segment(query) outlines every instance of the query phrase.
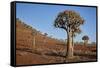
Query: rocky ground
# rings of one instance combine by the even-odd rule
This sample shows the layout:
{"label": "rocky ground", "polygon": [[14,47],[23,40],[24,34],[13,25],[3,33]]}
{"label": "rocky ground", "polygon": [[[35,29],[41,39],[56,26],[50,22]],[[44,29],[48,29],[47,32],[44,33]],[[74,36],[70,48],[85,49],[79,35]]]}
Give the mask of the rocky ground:
{"label": "rocky ground", "polygon": [[39,49],[32,51],[34,50],[28,49],[18,49],[16,50],[16,54],[17,58],[16,56],[17,65],[23,65],[38,64],[45,64],[60,63],[64,63],[73,62],[77,62],[92,61],[96,61],[96,55],[91,55],[93,56],[89,55],[85,55],[87,54],[82,55],[78,54],[80,55],[77,54],[76,56],[75,54],[73,58],[66,58],[66,51],[58,52],[54,50],[48,50],[50,49],[46,50],[42,49],[41,50]]}

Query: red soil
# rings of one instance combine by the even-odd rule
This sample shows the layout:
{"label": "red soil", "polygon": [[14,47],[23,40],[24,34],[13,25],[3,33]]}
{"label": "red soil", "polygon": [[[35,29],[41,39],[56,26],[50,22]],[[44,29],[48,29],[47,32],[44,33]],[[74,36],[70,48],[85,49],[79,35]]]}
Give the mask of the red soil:
{"label": "red soil", "polygon": [[[65,59],[66,53],[67,46],[62,42],[56,39],[45,36],[35,29],[33,29],[27,25],[23,24],[21,21],[17,20],[16,23],[16,64],[19,65],[23,65],[38,64],[42,64],[57,63],[63,63]],[[96,50],[96,47],[91,47],[93,48],[89,47],[85,47],[80,45],[76,45],[75,47],[74,45],[74,50],[78,50],[87,51],[85,50],[89,51],[92,50]],[[35,50],[34,52],[33,49],[34,51],[33,46],[33,39],[34,35],[33,37],[32,32],[33,31],[37,33],[35,36],[35,44],[36,42],[35,47],[36,45]],[[46,40],[44,43],[44,39]]]}

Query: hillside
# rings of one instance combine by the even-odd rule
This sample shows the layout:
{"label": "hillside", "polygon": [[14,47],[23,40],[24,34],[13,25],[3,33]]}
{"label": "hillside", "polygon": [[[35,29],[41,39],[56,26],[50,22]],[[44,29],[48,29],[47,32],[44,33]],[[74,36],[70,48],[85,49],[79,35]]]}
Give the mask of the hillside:
{"label": "hillside", "polygon": [[[22,55],[24,51],[26,52],[24,53],[28,52],[29,52],[31,53],[29,54],[30,53],[28,53],[28,57],[30,55],[31,56],[29,57],[30,59],[33,54],[31,55],[32,51],[33,51],[33,45],[34,47],[33,42],[33,37],[35,36],[35,46],[37,47],[35,47],[38,52],[42,52],[41,51],[44,53],[52,51],[54,51],[54,50],[59,52],[60,51],[62,50],[63,51],[66,46],[64,45],[61,46],[60,44],[65,44],[60,41],[56,39],[45,36],[35,29],[24,23],[23,23],[19,20],[17,20],[16,25],[16,43],[17,57],[17,62],[18,64],[22,64],[23,61],[23,63],[24,65],[26,60],[22,61],[22,60],[20,62],[20,58],[22,59],[22,57],[24,58],[27,58],[28,62],[26,63],[30,63],[31,61],[37,64],[37,63],[41,62],[36,60],[36,62],[35,62],[31,60],[32,59],[28,60],[27,56],[25,56],[23,57],[23,55],[20,56],[21,53]],[[45,62],[45,59],[44,59],[42,63],[39,64],[45,63],[43,62],[47,63],[48,61]],[[34,54],[35,55],[34,58],[36,59],[37,58],[37,54]],[[35,32],[36,34],[36,35],[32,35],[32,32]],[[44,41],[45,39],[45,43]]]}
{"label": "hillside", "polygon": [[[16,22],[16,57],[17,55],[16,60],[17,65],[21,65],[36,64],[42,64],[57,63],[65,63],[66,54],[66,51],[67,47],[65,43],[66,42],[63,42],[58,39],[53,38],[49,37],[48,36],[48,35],[43,34],[39,31],[32,27],[22,22],[21,20],[17,19]],[[85,54],[83,53],[82,52],[86,51],[90,52],[93,48],[94,52],[96,49],[96,47],[89,47],[78,45],[77,44],[74,48],[75,52],[75,55],[79,55],[80,53],[77,53],[78,50],[78,52],[81,51],[81,53],[82,54]],[[88,56],[88,57],[84,58],[81,56],[82,58],[82,59],[79,57],[76,58],[79,60],[68,61],[70,60],[66,61],[66,62],[70,62],[85,61],[94,61],[95,59],[95,55],[96,57],[95,53],[93,54],[93,53]],[[90,58],[89,56],[93,55],[92,58],[91,60],[91,56]],[[34,40],[35,37],[35,42]]]}
{"label": "hillside", "polygon": [[[38,31],[37,30],[26,24],[21,22],[21,21],[17,20],[17,23],[16,23],[16,35],[18,36],[16,38],[17,40],[16,40],[16,44],[18,44],[17,48],[19,48],[22,47],[23,48],[25,47],[26,48],[32,49],[32,46],[33,46],[33,38],[34,38],[34,36],[35,36],[35,44],[37,48],[38,46],[44,46],[45,45],[45,46],[49,46],[49,44],[55,44],[56,45],[56,44],[64,44],[64,43],[62,43],[62,42],[56,39],[45,36],[44,34],[41,34],[41,32],[40,31]],[[32,34],[33,31],[35,35]],[[46,41],[44,42],[44,41]],[[48,45],[47,45],[48,44]],[[52,46],[52,45],[51,46]]]}

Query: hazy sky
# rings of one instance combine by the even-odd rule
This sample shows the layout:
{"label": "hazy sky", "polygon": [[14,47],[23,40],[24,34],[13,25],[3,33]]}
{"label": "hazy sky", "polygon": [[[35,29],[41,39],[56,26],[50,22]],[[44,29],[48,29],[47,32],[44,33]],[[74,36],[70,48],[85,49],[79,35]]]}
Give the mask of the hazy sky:
{"label": "hazy sky", "polygon": [[79,13],[85,20],[85,21],[84,25],[80,25],[82,26],[80,27],[82,31],[83,32],[75,37],[75,41],[82,41],[82,37],[85,35],[88,35],[90,39],[91,42],[96,41],[96,8],[94,7],[85,7],[73,6],[69,6],[49,5],[37,4],[21,3],[17,3],[16,8],[16,18],[19,18],[20,19],[27,24],[31,25],[34,29],[35,28],[40,31],[44,33],[48,33],[49,36],[53,35],[52,36],[55,38],[61,39],[65,39],[67,38],[67,34],[63,29],[55,28],[53,25],[55,19],[59,12],[61,12],[65,10],[73,10]]}

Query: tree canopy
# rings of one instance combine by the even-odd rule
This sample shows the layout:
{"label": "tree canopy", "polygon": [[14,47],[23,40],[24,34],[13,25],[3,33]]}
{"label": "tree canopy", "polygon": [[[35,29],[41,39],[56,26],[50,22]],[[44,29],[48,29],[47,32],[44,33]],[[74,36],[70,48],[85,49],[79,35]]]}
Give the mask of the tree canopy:
{"label": "tree canopy", "polygon": [[70,10],[66,10],[64,11],[59,13],[56,19],[55,20],[54,26],[57,28],[62,28],[66,30],[70,29],[69,28],[74,32],[81,32],[81,30],[79,28],[80,25],[84,23],[84,19],[80,16],[80,14],[74,11]]}
{"label": "tree canopy", "polygon": [[82,40],[89,40],[89,37],[86,35],[82,37]]}

